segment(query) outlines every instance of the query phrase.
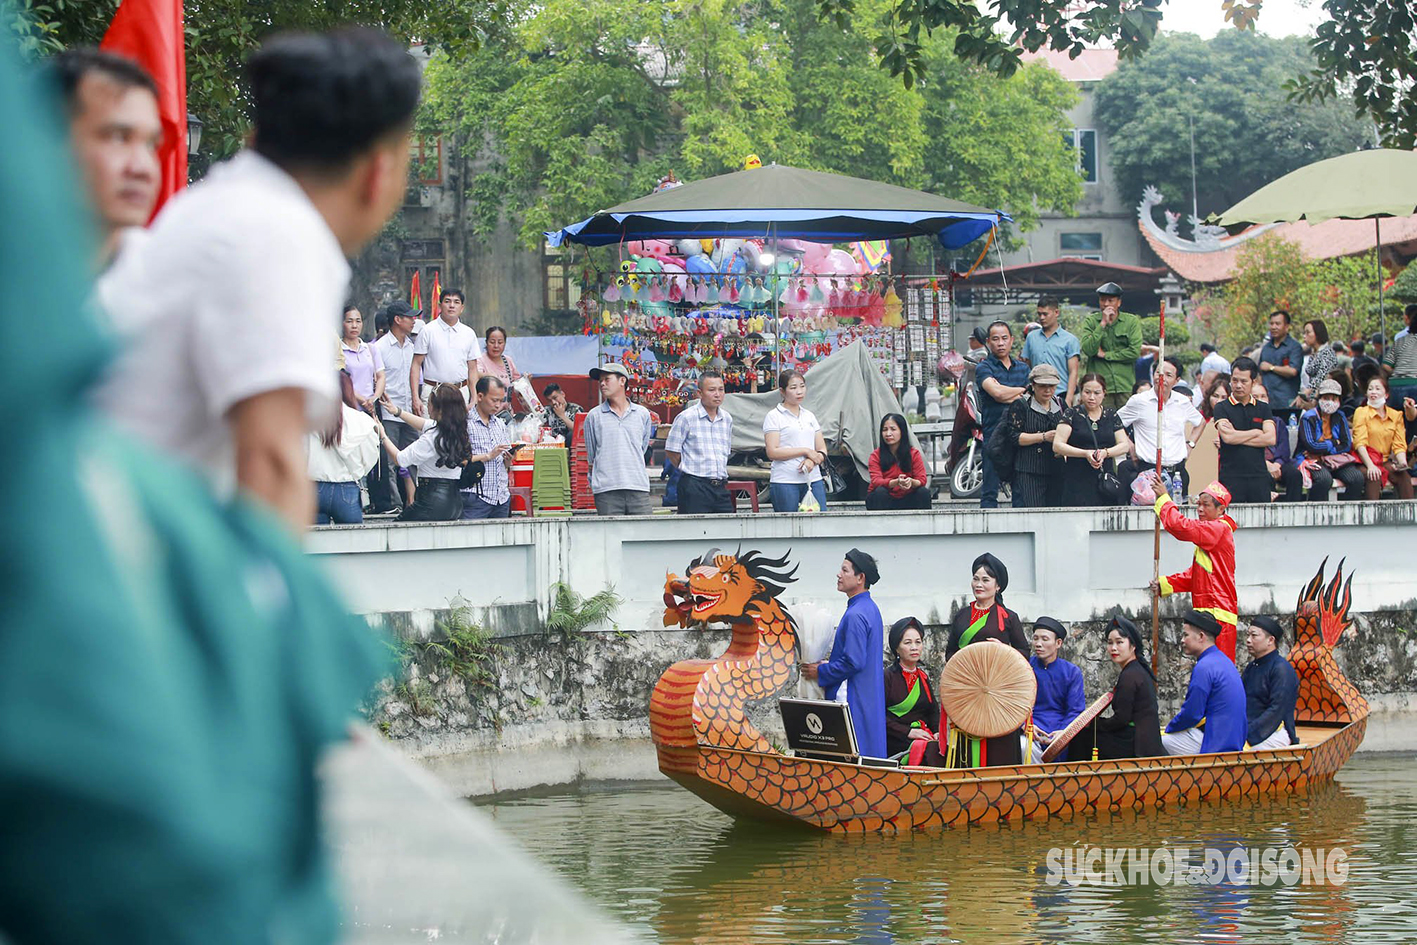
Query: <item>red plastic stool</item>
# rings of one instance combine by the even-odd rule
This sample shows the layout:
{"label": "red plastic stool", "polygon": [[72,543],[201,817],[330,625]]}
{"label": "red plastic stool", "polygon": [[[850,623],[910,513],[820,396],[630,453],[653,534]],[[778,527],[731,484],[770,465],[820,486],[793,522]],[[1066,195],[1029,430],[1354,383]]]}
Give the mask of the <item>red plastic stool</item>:
{"label": "red plastic stool", "polygon": [[532,490],[530,486],[510,486],[509,490],[510,496],[510,513],[519,511],[517,503],[521,502],[520,512],[528,516],[532,514]]}
{"label": "red plastic stool", "polygon": [[740,492],[749,499],[753,513],[759,513],[758,490],[757,483],[752,480],[729,480],[725,485],[732,499],[735,513],[737,509],[737,497]]}

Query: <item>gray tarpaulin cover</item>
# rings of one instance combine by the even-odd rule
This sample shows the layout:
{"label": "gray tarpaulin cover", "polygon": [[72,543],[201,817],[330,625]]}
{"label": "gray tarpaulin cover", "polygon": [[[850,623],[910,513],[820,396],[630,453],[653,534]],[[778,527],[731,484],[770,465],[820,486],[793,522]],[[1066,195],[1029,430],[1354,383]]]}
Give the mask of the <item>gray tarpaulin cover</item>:
{"label": "gray tarpaulin cover", "polygon": [[[869,353],[864,342],[856,341],[813,366],[806,375],[808,391],[804,404],[818,418],[830,453],[838,453],[839,443],[849,452],[862,479],[867,479],[867,467],[871,453],[877,446],[879,425],[886,414],[902,412],[896,396]],[[733,418],[733,449],[737,452],[765,448],[762,426],[766,414],[782,400],[776,389],[758,394],[734,393],[726,396],[724,406]]]}

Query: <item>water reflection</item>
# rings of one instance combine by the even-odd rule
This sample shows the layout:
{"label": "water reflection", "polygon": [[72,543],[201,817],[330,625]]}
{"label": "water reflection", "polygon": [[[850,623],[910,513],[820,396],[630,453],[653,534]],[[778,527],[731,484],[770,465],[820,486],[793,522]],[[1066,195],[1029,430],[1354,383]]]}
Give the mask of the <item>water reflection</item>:
{"label": "water reflection", "polygon": [[[1244,941],[1404,943],[1417,939],[1417,908],[1406,895],[1417,880],[1417,858],[1411,834],[1417,803],[1411,756],[1359,756],[1340,774],[1340,781],[1300,795],[1191,806],[1147,813],[1101,814],[1045,824],[1005,825],[899,837],[835,837],[733,822],[680,789],[668,787],[617,789],[488,805],[500,824],[615,915],[662,942],[729,943],[1066,942],[1200,941],[1222,945]],[[1226,853],[1287,846],[1346,850],[1349,873],[1345,885],[1250,885],[1241,869],[1219,883],[1115,886],[1048,884],[1049,851],[1095,847],[1189,849],[1198,868],[1205,848]]]}

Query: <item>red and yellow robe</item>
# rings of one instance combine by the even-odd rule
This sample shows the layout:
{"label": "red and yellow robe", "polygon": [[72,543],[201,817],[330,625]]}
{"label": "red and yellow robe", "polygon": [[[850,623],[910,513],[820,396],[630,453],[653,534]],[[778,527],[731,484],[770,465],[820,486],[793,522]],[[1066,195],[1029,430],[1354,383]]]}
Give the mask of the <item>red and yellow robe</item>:
{"label": "red and yellow robe", "polygon": [[1222,625],[1216,644],[1233,662],[1236,656],[1238,603],[1235,576],[1236,563],[1234,533],[1238,526],[1228,515],[1209,522],[1186,517],[1167,494],[1156,500],[1155,511],[1167,533],[1181,540],[1195,544],[1194,562],[1186,570],[1160,578],[1160,592],[1163,597],[1178,592],[1190,592],[1194,610],[1210,613]]}

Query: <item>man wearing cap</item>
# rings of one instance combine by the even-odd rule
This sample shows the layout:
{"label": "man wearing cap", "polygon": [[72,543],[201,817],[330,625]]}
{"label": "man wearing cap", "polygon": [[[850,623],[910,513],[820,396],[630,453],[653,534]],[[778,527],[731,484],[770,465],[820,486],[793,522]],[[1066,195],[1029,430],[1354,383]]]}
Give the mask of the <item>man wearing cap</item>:
{"label": "man wearing cap", "polygon": [[846,611],[838,625],[828,660],[815,663],[804,663],[801,668],[803,676],[818,683],[830,698],[839,698],[838,691],[844,682],[859,752],[866,757],[886,757],[885,697],[883,664],[884,626],[880,611],[868,591],[880,578],[874,557],[855,548],[847,552],[837,575],[837,589],[848,597]]}
{"label": "man wearing cap", "polygon": [[1211,614],[1191,609],[1185,615],[1181,643],[1184,654],[1195,659],[1185,699],[1180,709],[1163,731],[1161,744],[1168,755],[1187,755],[1243,750],[1247,734],[1246,691],[1234,662],[1219,651],[1215,644],[1220,625]]}
{"label": "man wearing cap", "polygon": [[1032,367],[1029,372],[1029,394],[1010,405],[1005,421],[1017,443],[1014,464],[1012,504],[1014,508],[1055,507],[1061,504],[1062,479],[1058,466],[1060,461],[1053,449],[1057,426],[1062,418],[1062,410],[1055,397],[1061,378],[1051,364],[1044,363]]}
{"label": "man wearing cap", "polygon": [[590,371],[590,377],[598,382],[603,402],[587,413],[583,429],[592,490],[597,511],[601,515],[646,515],[651,513],[649,494],[650,486],[645,457],[653,436],[655,424],[648,410],[641,405],[630,403],[627,392],[629,373],[623,364],[611,362]]}
{"label": "man wearing cap", "polygon": [[1294,723],[1298,691],[1297,675],[1291,664],[1278,652],[1278,642],[1282,639],[1283,631],[1277,619],[1267,614],[1253,617],[1247,636],[1247,649],[1252,659],[1241,675],[1246,698],[1247,743],[1250,748],[1261,750],[1286,747],[1298,743]]}
{"label": "man wearing cap", "polygon": [[1044,296],[1039,299],[1036,310],[1038,330],[1026,332],[1021,354],[1023,359],[1035,367],[1041,364],[1050,364],[1066,382],[1063,404],[1071,404],[1078,385],[1080,358],[1080,344],[1076,336],[1059,325],[1061,301],[1056,296]]}
{"label": "man wearing cap", "polygon": [[[401,411],[412,412],[412,397],[409,383],[415,347],[415,335],[421,325],[416,313],[406,301],[396,300],[381,315],[388,320],[388,331],[374,343],[386,370],[385,399]],[[389,512],[412,500],[412,484],[416,469],[397,471],[392,458],[381,452],[380,462],[391,471],[379,480],[392,488],[371,490],[371,503],[375,512]],[[400,451],[406,448],[420,435],[407,424],[397,419],[394,412],[380,405],[380,417],[391,439]]]}
{"label": "man wearing cap", "polygon": [[[1067,632],[1065,626],[1054,618],[1042,615],[1033,624],[1033,655],[1029,661],[1038,684],[1032,720],[1035,743],[1031,751],[1036,762],[1041,751],[1086,708],[1082,671],[1074,664],[1059,655]],[[1030,754],[1030,747],[1024,744],[1025,761]]]}
{"label": "man wearing cap", "polygon": [[1080,353],[1086,364],[1084,373],[1099,373],[1106,382],[1105,406],[1115,410],[1120,409],[1127,400],[1132,388],[1132,367],[1141,353],[1142,333],[1140,320],[1137,316],[1121,311],[1121,289],[1116,283],[1108,282],[1097,289],[1100,310],[1089,315],[1083,324],[1079,337]]}
{"label": "man wearing cap", "polygon": [[1228,491],[1219,482],[1212,482],[1196,499],[1197,519],[1189,519],[1180,510],[1162,485],[1158,485],[1155,510],[1165,530],[1174,537],[1195,544],[1193,563],[1184,571],[1162,577],[1150,586],[1163,597],[1178,592],[1189,592],[1192,596],[1192,608],[1210,615],[1218,621],[1217,644],[1220,651],[1234,662],[1236,649],[1237,595],[1235,577],[1235,551],[1234,532],[1238,526],[1225,512],[1231,499]]}

